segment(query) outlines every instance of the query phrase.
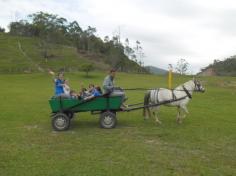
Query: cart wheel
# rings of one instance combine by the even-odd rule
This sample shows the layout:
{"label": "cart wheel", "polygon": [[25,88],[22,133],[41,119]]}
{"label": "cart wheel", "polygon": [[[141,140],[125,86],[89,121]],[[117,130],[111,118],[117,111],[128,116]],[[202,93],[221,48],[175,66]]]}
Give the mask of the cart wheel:
{"label": "cart wheel", "polygon": [[101,128],[103,128],[110,129],[115,127],[117,123],[116,114],[112,112],[108,111],[101,113],[100,118],[100,124]]}
{"label": "cart wheel", "polygon": [[59,131],[64,131],[68,129],[70,125],[70,119],[66,114],[62,113],[58,113],[54,115],[52,119],[52,126],[54,130]]}
{"label": "cart wheel", "polygon": [[74,118],[75,114],[72,112],[66,112],[66,114],[70,119]]}

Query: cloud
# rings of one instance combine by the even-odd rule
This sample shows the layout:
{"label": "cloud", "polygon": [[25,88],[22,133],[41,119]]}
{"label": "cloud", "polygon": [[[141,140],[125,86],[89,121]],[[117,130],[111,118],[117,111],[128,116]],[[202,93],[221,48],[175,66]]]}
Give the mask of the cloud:
{"label": "cloud", "polygon": [[29,14],[41,11],[57,14],[66,18],[70,21],[77,20],[84,29],[89,25],[97,28],[97,34],[102,37],[106,35],[112,36],[119,26],[123,42],[128,37],[133,44],[137,40],[141,41],[146,56],[144,59],[144,63],[158,66],[166,69],[169,63],[175,64],[179,58],[184,58],[190,63],[192,71],[196,72],[210,63],[215,59],[221,59],[236,54],[236,22],[234,18],[236,14],[236,2],[232,0],[200,0],[196,1],[184,0],[101,0],[70,0],[66,1],[58,0],[43,1],[29,0],[0,0],[1,11],[0,12],[0,26],[7,27],[10,21],[23,18]]}

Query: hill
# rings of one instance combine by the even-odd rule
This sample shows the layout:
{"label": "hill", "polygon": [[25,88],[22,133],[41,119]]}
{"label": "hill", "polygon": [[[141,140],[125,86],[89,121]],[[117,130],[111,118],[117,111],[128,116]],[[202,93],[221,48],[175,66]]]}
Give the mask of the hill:
{"label": "hill", "polygon": [[[93,53],[88,53],[83,51],[79,51],[74,47],[69,45],[55,44],[51,44],[47,52],[48,57],[46,58],[42,55],[43,50],[40,46],[40,39],[36,37],[32,37],[16,36],[4,33],[0,33],[0,73],[10,73],[33,72],[39,72],[46,71],[50,69],[57,71],[61,70],[68,71],[78,71],[81,65],[85,63],[89,63],[93,64],[96,70],[107,70],[113,66],[108,62],[106,62],[106,56],[101,54]],[[135,63],[127,58],[123,58],[130,70],[134,72],[139,69],[139,64]]]}
{"label": "hill", "polygon": [[218,60],[214,60],[214,63],[207,66],[208,67],[203,68],[199,74],[200,75],[204,75],[211,76],[215,75],[222,76],[236,76],[236,56],[231,56],[230,58],[226,58],[226,59],[222,61]]}
{"label": "hill", "polygon": [[[62,69],[66,69],[76,70],[80,64],[88,62],[86,58],[81,55],[77,53],[75,48],[66,46],[58,45],[54,45],[50,51],[51,57],[44,59],[41,53],[42,52],[39,46],[39,39],[35,37],[31,37],[13,36],[6,34],[0,33],[0,51],[1,49],[0,56],[0,72],[32,72],[44,71],[50,68],[50,69],[57,70]],[[104,69],[108,67],[108,65],[102,64],[97,64],[97,68],[104,68]]]}
{"label": "hill", "polygon": [[163,75],[167,74],[168,71],[154,66],[146,66],[147,70],[151,72],[150,73],[156,74],[159,75]]}
{"label": "hill", "polygon": [[145,73],[147,72],[140,61],[143,56],[142,47],[140,46],[140,42],[136,42],[135,50],[130,45],[127,37],[125,45],[120,40],[120,35],[115,35],[110,39],[108,35],[103,39],[96,34],[96,28],[90,26],[86,29],[82,29],[77,21],[70,22],[66,19],[57,15],[42,12],[38,12],[33,14],[28,15],[26,19],[11,22],[9,25],[9,33],[7,34],[0,32],[0,48],[1,52],[0,57],[1,62],[0,71],[3,72],[26,72],[43,71],[49,69],[69,71],[77,71],[83,63],[92,63],[97,70],[105,70],[109,68],[114,68],[119,71],[128,72],[134,72]]}
{"label": "hill", "polygon": [[95,66],[96,70],[108,70],[111,66],[107,63],[105,63],[105,56],[101,55],[92,54],[88,54],[84,52],[78,52],[76,48],[72,46],[60,45],[56,44],[52,44],[48,52],[49,57],[45,59],[42,55],[42,51],[39,45],[40,43],[39,39],[35,37],[31,37],[13,36],[8,34],[0,33],[0,72],[8,72],[12,73],[19,72],[32,72],[45,71],[48,69],[56,70],[56,71],[60,70],[69,71],[78,71],[80,67],[83,63],[91,63]]}

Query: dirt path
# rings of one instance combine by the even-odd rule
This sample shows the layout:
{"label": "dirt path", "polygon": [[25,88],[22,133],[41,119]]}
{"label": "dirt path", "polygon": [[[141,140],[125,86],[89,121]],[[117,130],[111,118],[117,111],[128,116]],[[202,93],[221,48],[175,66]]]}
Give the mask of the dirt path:
{"label": "dirt path", "polygon": [[25,57],[26,59],[27,57],[27,59],[31,64],[32,65],[34,66],[39,70],[37,71],[44,72],[44,69],[37,64],[38,63],[33,62],[33,61],[22,48],[20,41],[18,41],[18,47],[20,51]]}

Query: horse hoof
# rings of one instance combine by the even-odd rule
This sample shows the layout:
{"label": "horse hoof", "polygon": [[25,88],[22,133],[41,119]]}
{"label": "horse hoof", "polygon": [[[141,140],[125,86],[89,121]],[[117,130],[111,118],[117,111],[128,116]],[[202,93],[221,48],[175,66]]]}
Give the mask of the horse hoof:
{"label": "horse hoof", "polygon": [[182,123],[182,120],[178,118],[176,121],[179,125],[180,124]]}
{"label": "horse hoof", "polygon": [[182,121],[180,120],[176,122],[179,124],[182,124]]}
{"label": "horse hoof", "polygon": [[162,124],[162,122],[157,120],[156,123],[160,125]]}
{"label": "horse hoof", "polygon": [[144,120],[148,120],[149,118],[148,117],[144,117]]}

